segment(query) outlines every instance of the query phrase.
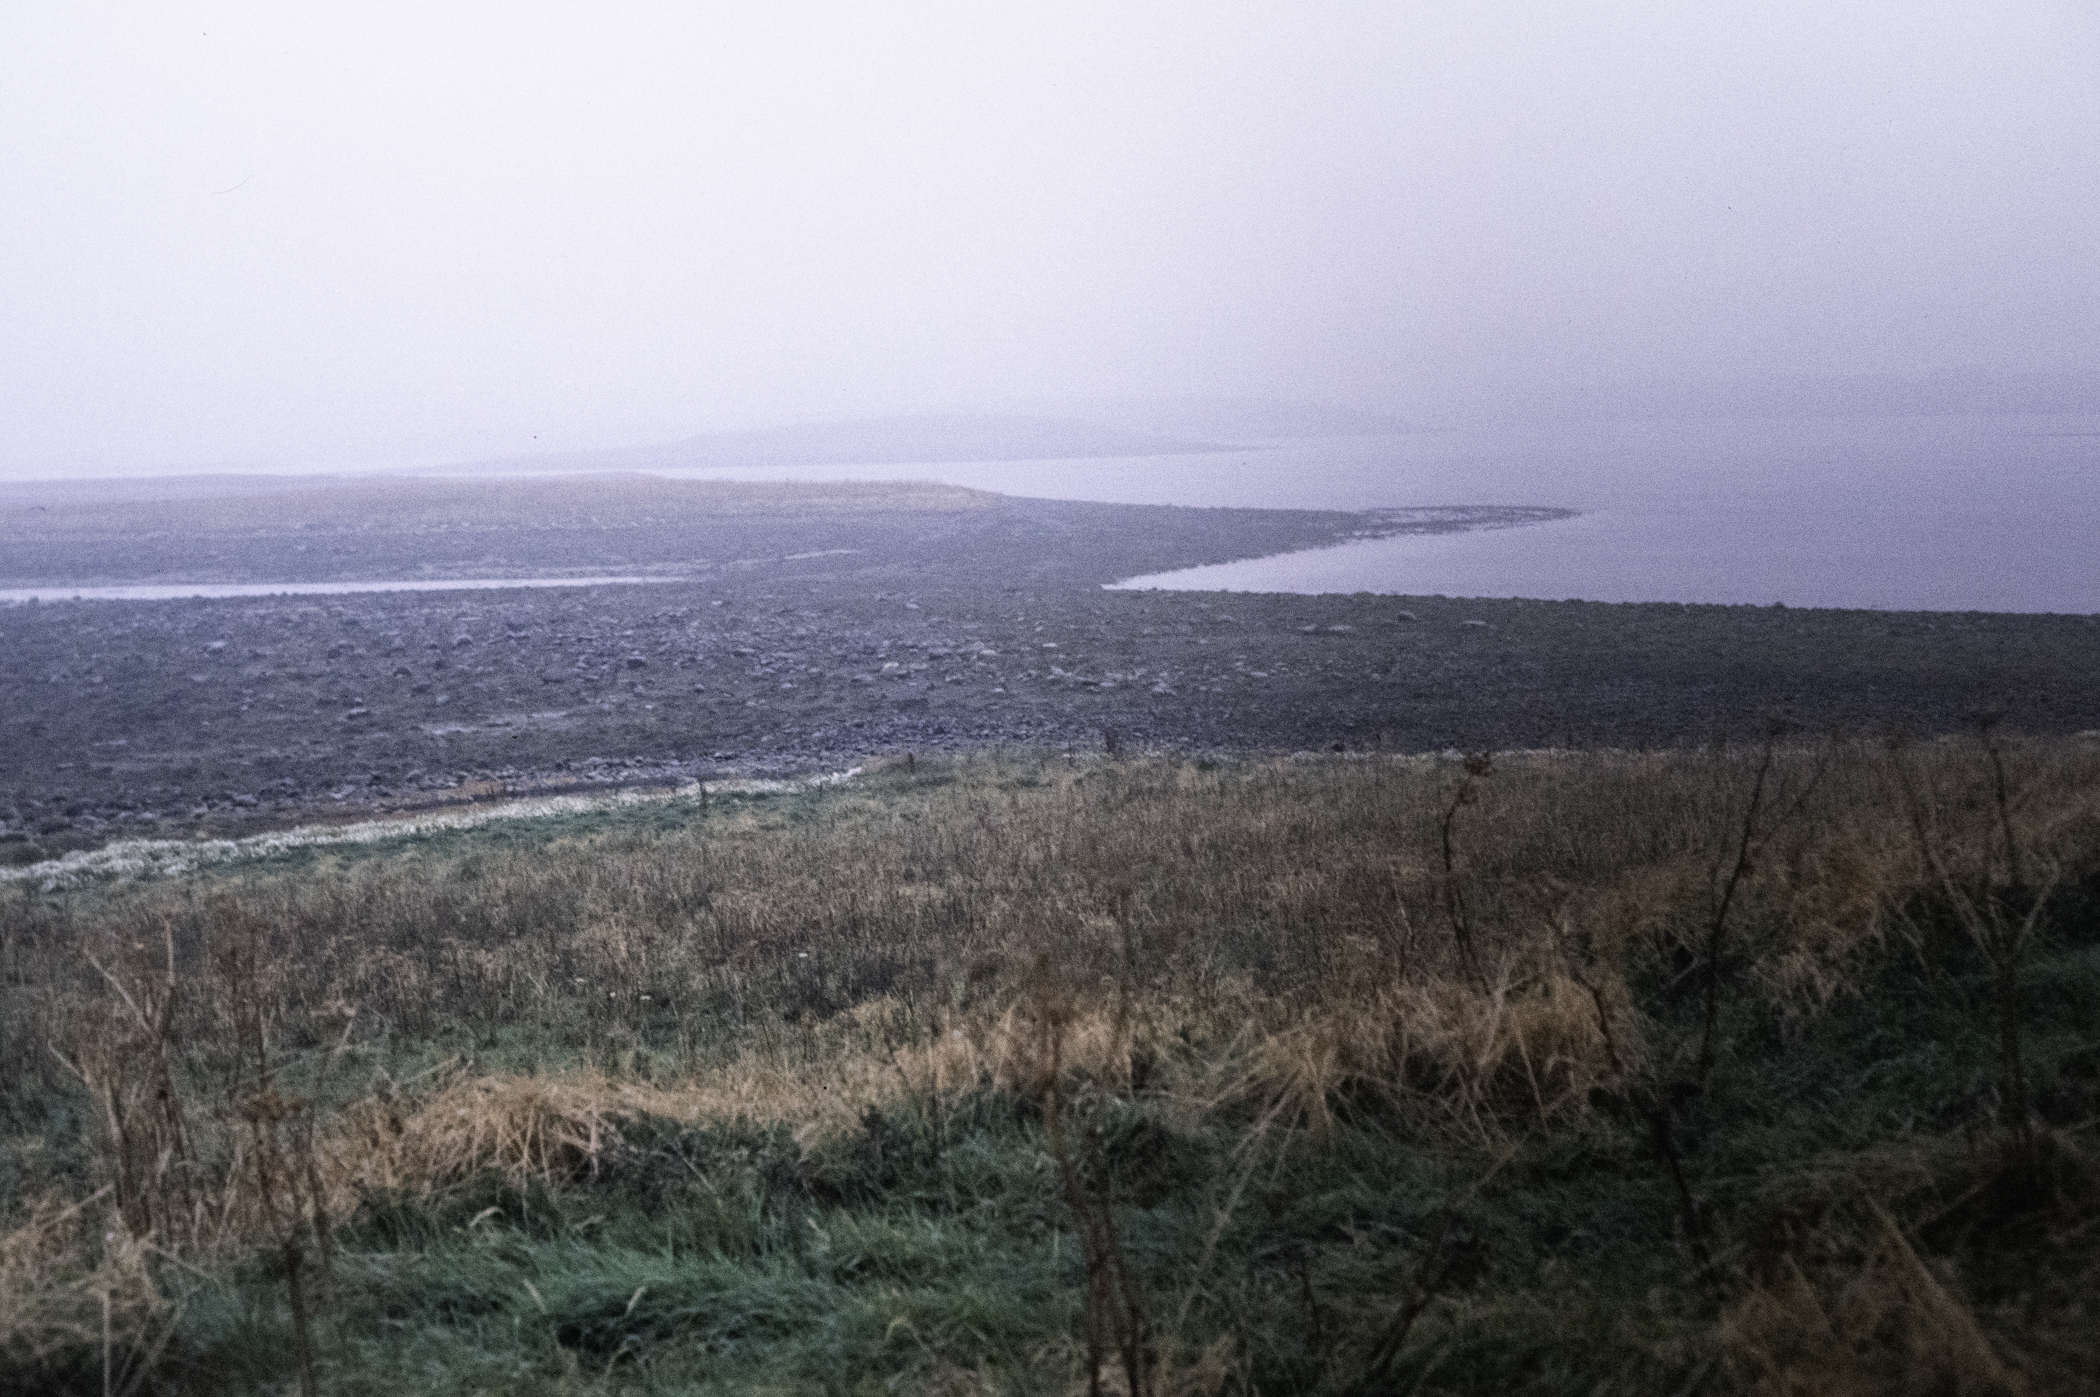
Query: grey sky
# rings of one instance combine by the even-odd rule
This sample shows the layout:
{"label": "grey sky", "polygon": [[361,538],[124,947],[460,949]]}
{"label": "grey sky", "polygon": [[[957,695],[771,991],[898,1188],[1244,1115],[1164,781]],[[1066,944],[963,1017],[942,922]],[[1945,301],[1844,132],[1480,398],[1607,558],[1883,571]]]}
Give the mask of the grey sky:
{"label": "grey sky", "polygon": [[764,418],[1090,396],[1251,395],[1410,411],[1540,382],[1863,372],[2092,370],[2100,324],[2100,12],[2088,3],[1870,4],[910,4],[68,4],[23,0],[0,14],[0,475],[381,460],[647,441]]}

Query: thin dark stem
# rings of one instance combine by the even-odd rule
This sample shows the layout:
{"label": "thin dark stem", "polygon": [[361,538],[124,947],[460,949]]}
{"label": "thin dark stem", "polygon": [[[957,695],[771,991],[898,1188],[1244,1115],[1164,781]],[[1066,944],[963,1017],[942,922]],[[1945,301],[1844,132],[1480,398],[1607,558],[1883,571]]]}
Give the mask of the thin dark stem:
{"label": "thin dark stem", "polygon": [[1463,971],[1476,988],[1485,991],[1487,984],[1475,952],[1469,916],[1457,868],[1454,832],[1456,818],[1460,809],[1475,800],[1477,780],[1491,772],[1491,758],[1487,753],[1468,754],[1464,761],[1465,773],[1444,812],[1440,826],[1440,840],[1444,874],[1443,885],[1445,908]]}
{"label": "thin dark stem", "polygon": [[[1988,961],[1992,971],[1991,1003],[1998,1029],[2000,1058],[1999,1111],[2014,1155],[2024,1170],[2033,1167],[2036,1149],[2024,1068],[2019,979],[2023,955],[2039,924],[2052,888],[2027,889],[2017,837],[2011,820],[2010,784],[2005,771],[2002,750],[1986,723],[1981,735],[1992,778],[1995,829],[1988,832],[1980,866],[1972,873],[1956,873],[1927,825],[1927,805],[1908,765],[1898,752],[1895,767],[1910,813],[1914,837],[1924,869],[1938,885],[1950,911]],[[2009,886],[1995,887],[1993,845],[2003,840]]]}
{"label": "thin dark stem", "polygon": [[1708,1270],[1710,1259],[1705,1242],[1705,1218],[1690,1187],[1674,1132],[1671,1103],[1666,1099],[1654,1099],[1647,1103],[1645,1112],[1651,1126],[1653,1146],[1669,1173],[1693,1258],[1703,1276]]}
{"label": "thin dark stem", "polygon": [[2011,820],[2011,804],[2008,780],[2004,764],[2002,745],[1988,732],[1985,736],[1985,747],[1993,777],[1994,804],[2004,845],[2009,881],[2015,892],[2025,886],[2019,848]]}
{"label": "thin dark stem", "polygon": [[1766,738],[1745,813],[1734,861],[1726,878],[1705,947],[1704,1012],[1696,1081],[1702,1091],[1708,1082],[1716,1059],[1721,998],[1721,969],[1728,919],[1738,888],[1752,868],[1757,832],[1757,819],[1773,762],[1776,738]]}
{"label": "thin dark stem", "polygon": [[1373,1348],[1361,1379],[1351,1388],[1352,1396],[1386,1390],[1382,1384],[1388,1379],[1414,1325],[1453,1278],[1465,1253],[1460,1241],[1461,1229],[1447,1208],[1434,1248],[1418,1267],[1416,1277]]}
{"label": "thin dark stem", "polygon": [[1045,1024],[1048,1072],[1044,1088],[1046,1125],[1066,1200],[1080,1236],[1086,1265],[1086,1311],[1090,1397],[1101,1393],[1100,1372],[1104,1348],[1104,1320],[1111,1329],[1131,1397],[1145,1397],[1149,1390],[1145,1351],[1147,1326],[1142,1300],[1134,1283],[1115,1228],[1110,1178],[1097,1149],[1091,1161],[1100,1180],[1098,1198],[1089,1195],[1072,1155],[1065,1128],[1066,1102],[1062,1087],[1062,1023],[1054,1020]]}

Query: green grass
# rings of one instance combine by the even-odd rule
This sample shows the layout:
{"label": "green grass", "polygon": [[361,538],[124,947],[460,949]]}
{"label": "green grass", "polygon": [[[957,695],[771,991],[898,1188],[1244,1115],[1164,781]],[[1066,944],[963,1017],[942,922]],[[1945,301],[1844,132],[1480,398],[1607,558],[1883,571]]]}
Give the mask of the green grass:
{"label": "green grass", "polygon": [[[4,906],[0,1195],[17,1227],[38,1195],[89,1196],[118,1166],[89,1093],[41,1046],[122,1037],[108,979],[147,985],[165,930],[180,958],[177,1085],[214,1178],[241,1187],[239,1003],[262,1006],[284,1090],[322,1094],[319,1133],[376,1103],[410,1139],[480,1079],[582,1084],[606,1103],[603,1136],[531,1169],[503,1159],[341,1190],[311,1335],[327,1392],[1069,1392],[1086,1385],[1088,1250],[1066,1190],[1106,1201],[1145,1310],[1156,1392],[1778,1392],[2084,1390],[2099,1361],[2086,1307],[2100,1272],[2100,914],[2092,753],[2062,743],[2020,749],[2017,838],[2053,879],[2049,916],[2020,964],[2020,1020],[2038,1144],[2017,1155],[2000,1114],[1991,967],[1908,851],[1923,837],[1992,878],[1988,793],[1960,748],[1933,753],[1930,822],[1892,795],[1877,751],[1782,752],[1779,782],[1795,813],[1765,831],[1726,946],[1716,1065],[1698,1074],[1701,962],[1716,875],[1742,823],[1752,754],[1508,761],[1454,817],[1455,768],[1418,764],[928,763],[806,796],[626,808],[135,885],[16,895]],[[153,1279],[169,1302],[152,1391],[295,1391],[297,1335],[279,1252],[254,1231],[214,1247],[167,1236]],[[0,1309],[0,1369],[23,1391],[100,1391],[105,1357],[92,1338],[29,1348],[21,1300],[107,1273],[100,1212],[62,1258],[19,1269]],[[1497,983],[1471,987],[1452,947],[1438,834],[1455,820],[1463,894]],[[1626,1061],[1614,1068],[1590,1039],[1576,972],[1608,992]],[[1056,1022],[1072,1046],[1055,1098],[1028,1066],[1029,1034]],[[762,1068],[768,1087],[730,1114],[680,1095]],[[982,1050],[970,1072],[929,1078],[920,1065],[957,1034]],[[1490,1034],[1502,1004],[1527,1015],[1538,1055]],[[274,954],[244,981],[225,968],[244,934]],[[1107,1057],[1087,1056],[1088,1027],[1119,1023]]]}

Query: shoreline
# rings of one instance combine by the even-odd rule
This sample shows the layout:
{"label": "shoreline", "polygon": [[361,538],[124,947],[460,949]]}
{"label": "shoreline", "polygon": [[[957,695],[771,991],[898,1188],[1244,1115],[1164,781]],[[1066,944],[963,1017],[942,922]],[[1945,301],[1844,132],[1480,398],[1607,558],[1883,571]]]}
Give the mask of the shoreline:
{"label": "shoreline", "polygon": [[[157,540],[122,534],[131,513],[98,514],[10,554],[31,575],[225,575],[336,582],[347,569],[425,582],[504,571],[571,584],[0,606],[0,863],[18,865],[121,839],[232,832],[344,813],[442,805],[475,795],[737,774],[772,778],[846,766],[872,752],[942,753],[989,746],[1235,752],[1668,747],[1753,735],[1776,710],[1812,730],[1952,732],[1979,706],[2002,707],[2009,727],[2042,735],[2100,728],[2100,619],[2071,615],[1469,599],[1420,595],[1163,592],[1104,585],[1231,559],[1289,556],[1371,534],[1550,515],[1506,506],[1395,512],[1217,509],[1026,500],[943,487],[692,489],[635,479],[385,495],[284,494],[258,516],[237,500],[156,518]],[[654,576],[655,584],[577,587],[577,577]],[[1526,540],[1534,531],[1502,527],[1477,537]]]}

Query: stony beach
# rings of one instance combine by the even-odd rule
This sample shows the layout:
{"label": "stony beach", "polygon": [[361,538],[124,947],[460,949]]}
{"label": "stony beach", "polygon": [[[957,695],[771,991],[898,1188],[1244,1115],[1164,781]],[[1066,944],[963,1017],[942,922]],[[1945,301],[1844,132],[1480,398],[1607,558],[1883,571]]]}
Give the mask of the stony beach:
{"label": "stony beach", "polygon": [[125,838],[239,835],[295,823],[569,790],[818,772],[876,755],[994,746],[1185,751],[1402,750],[1675,745],[1752,736],[1777,715],[1812,730],[1949,732],[1987,709],[2034,733],[2100,729],[2100,619],[2070,616],[1892,613],[1501,600],[1112,591],[1103,585],[1148,571],[1501,516],[1154,508],[1024,500],[937,487],[699,487],[635,478],[341,488],[158,504],[159,530],[143,529],[144,506],[0,511],[13,569],[24,584],[67,573],[103,582],[538,576],[557,571],[658,575],[655,585],[131,601],[62,601],[0,607],[0,859],[16,865]]}

